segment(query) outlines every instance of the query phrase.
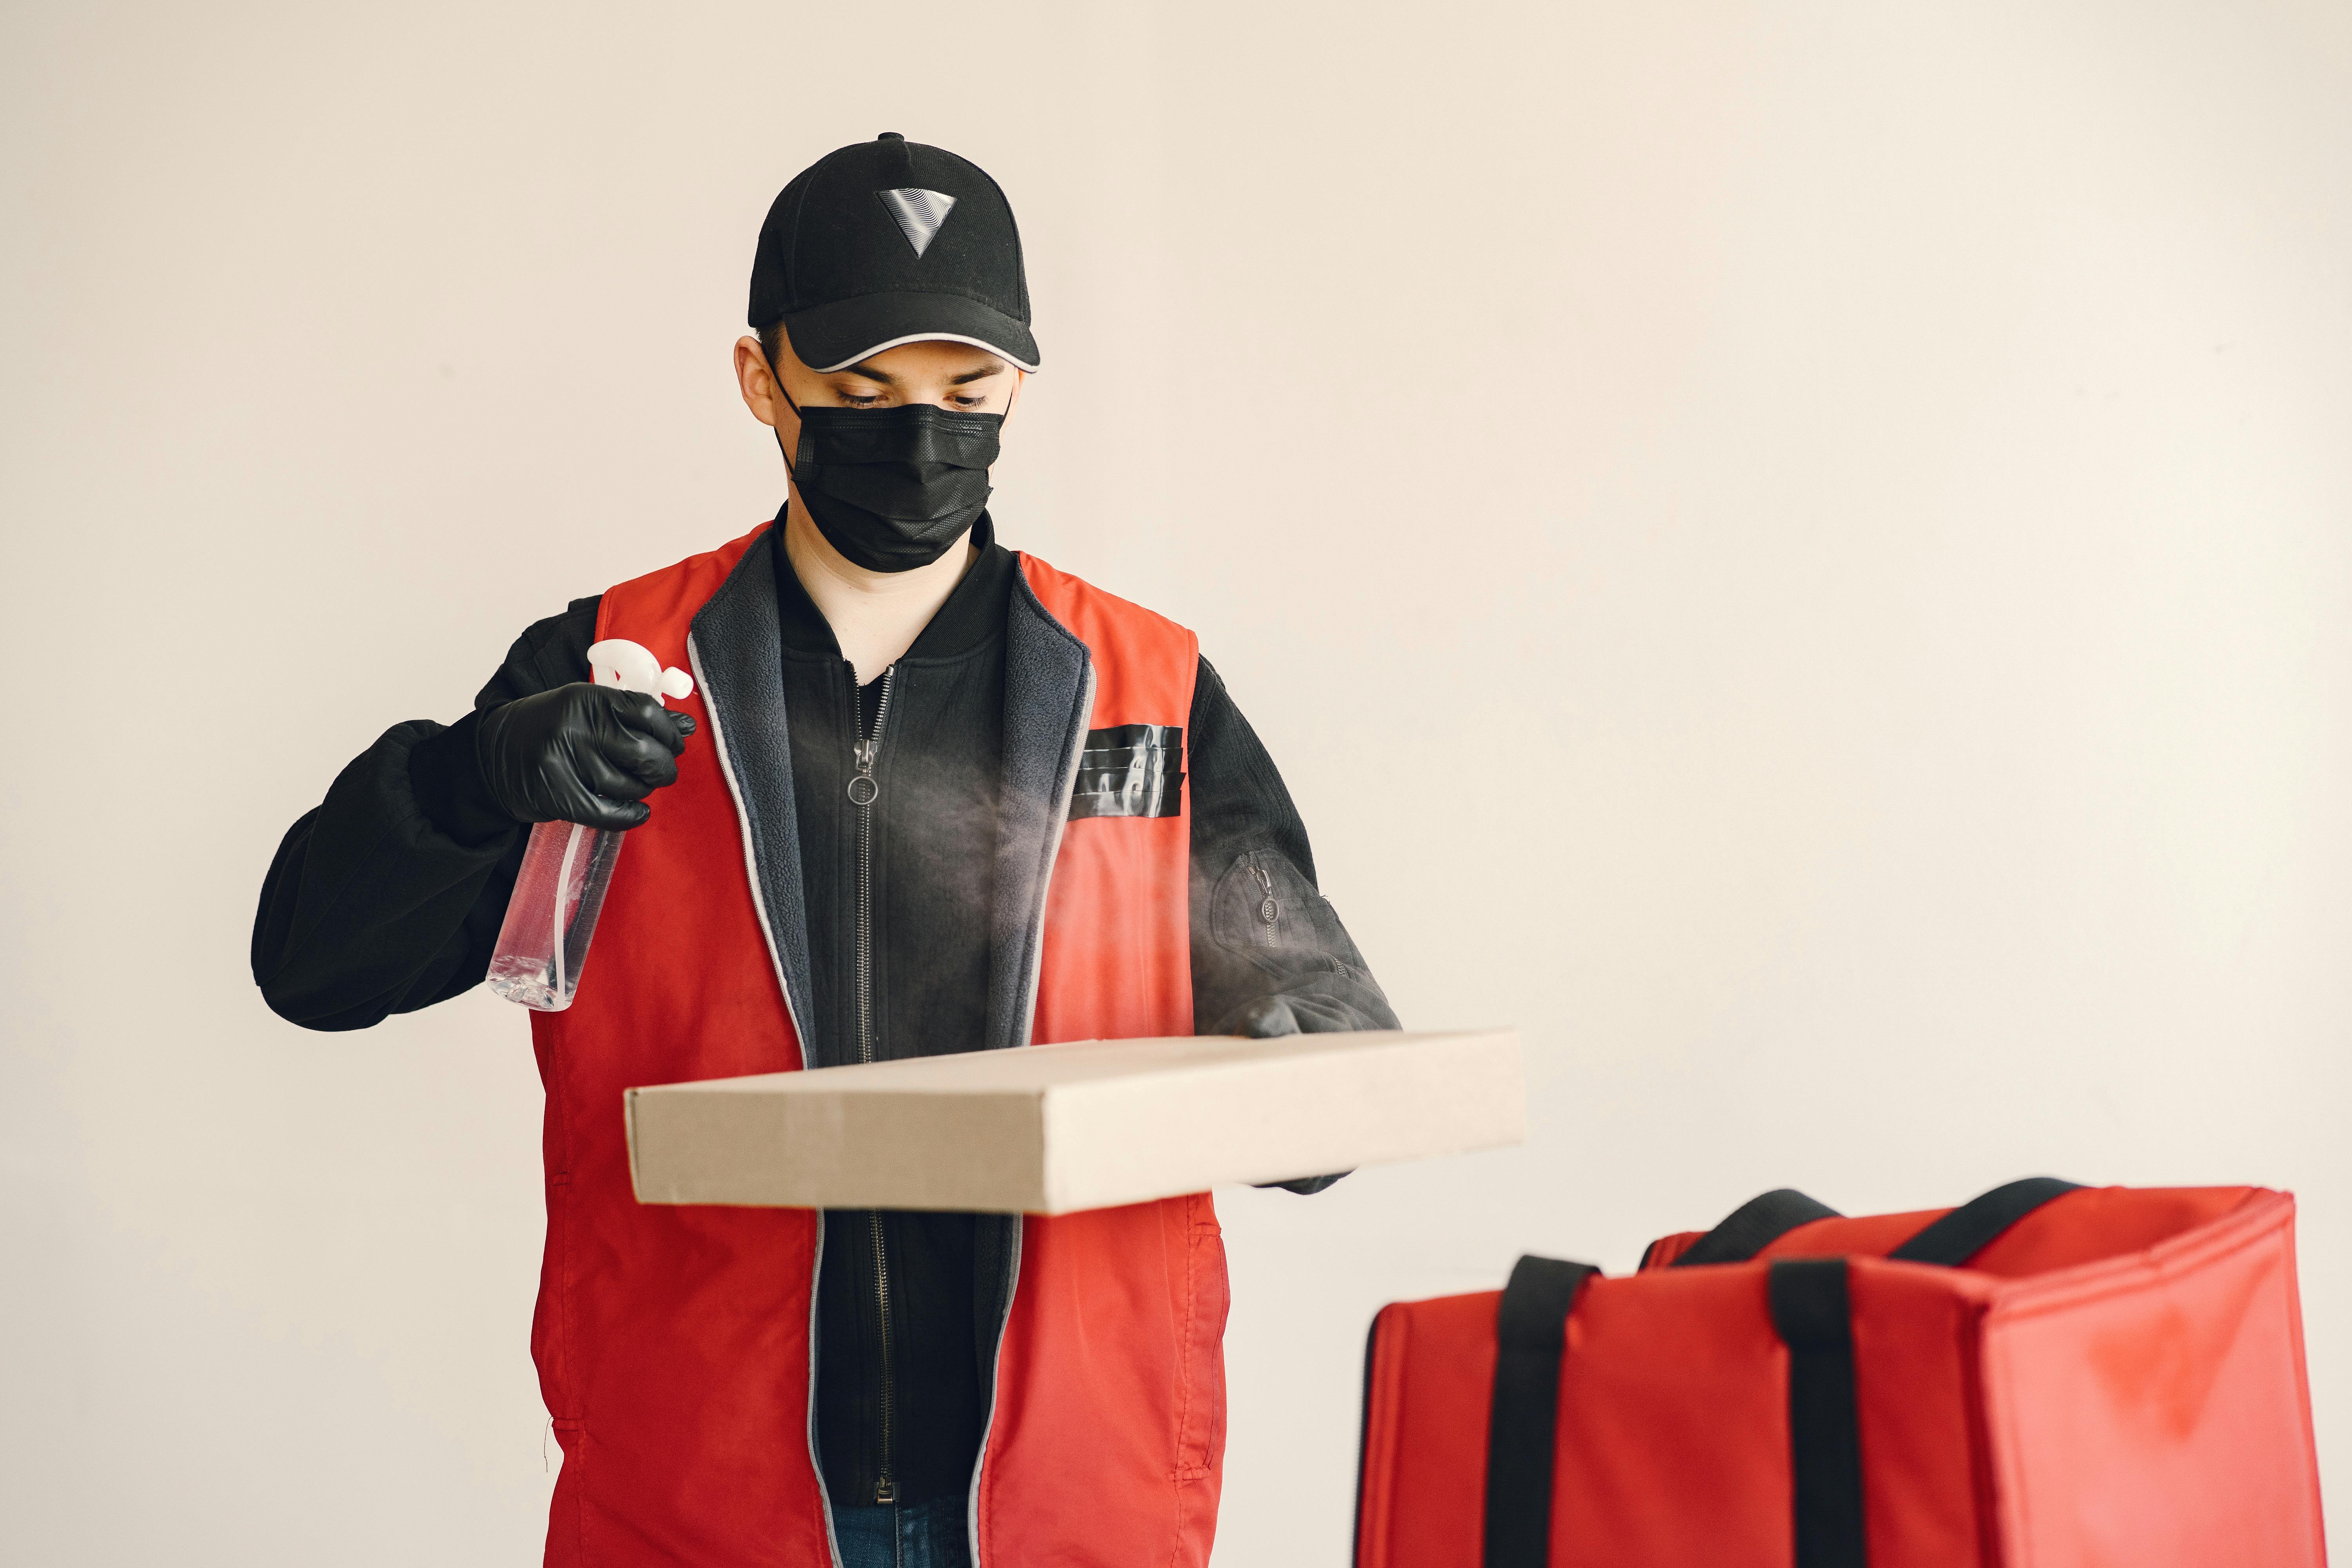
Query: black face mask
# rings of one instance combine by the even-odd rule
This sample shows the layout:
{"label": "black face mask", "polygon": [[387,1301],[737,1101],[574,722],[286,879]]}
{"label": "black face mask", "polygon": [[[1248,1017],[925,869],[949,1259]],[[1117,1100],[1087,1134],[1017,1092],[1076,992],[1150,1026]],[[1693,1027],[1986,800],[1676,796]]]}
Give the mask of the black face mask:
{"label": "black face mask", "polygon": [[787,465],[810,516],[826,541],[846,559],[868,570],[895,574],[936,562],[975,522],[992,491],[987,471],[998,454],[1002,415],[958,413],[919,403],[877,410],[824,407],[800,408],[801,432],[797,458]]}

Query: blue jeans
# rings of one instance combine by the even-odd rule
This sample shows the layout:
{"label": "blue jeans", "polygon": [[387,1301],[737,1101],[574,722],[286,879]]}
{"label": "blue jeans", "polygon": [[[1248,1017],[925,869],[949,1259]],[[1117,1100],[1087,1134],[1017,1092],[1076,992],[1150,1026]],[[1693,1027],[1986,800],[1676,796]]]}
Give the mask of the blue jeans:
{"label": "blue jeans", "polygon": [[970,1568],[965,1499],[950,1496],[920,1505],[835,1506],[831,1511],[843,1568]]}

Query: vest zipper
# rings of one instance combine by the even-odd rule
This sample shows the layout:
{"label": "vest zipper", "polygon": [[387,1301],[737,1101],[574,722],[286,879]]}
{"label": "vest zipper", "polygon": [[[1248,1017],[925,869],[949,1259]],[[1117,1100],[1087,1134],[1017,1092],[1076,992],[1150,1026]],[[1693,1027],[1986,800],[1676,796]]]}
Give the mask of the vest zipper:
{"label": "vest zipper", "polygon": [[[862,706],[853,683],[853,710],[861,715],[861,734],[854,753],[857,771],[847,785],[847,795],[857,810],[857,859],[856,953],[858,1060],[869,1063],[876,1059],[873,985],[874,911],[873,898],[874,815],[880,786],[873,774],[890,705],[896,665],[885,668],[873,735],[862,734]],[[870,1209],[868,1217],[879,1329],[881,1454],[874,1500],[877,1505],[895,1504],[895,1347],[888,1258],[881,1212]]]}
{"label": "vest zipper", "polygon": [[[990,1447],[998,1413],[997,1383],[1013,1300],[1018,1289],[1023,1258],[1024,1224],[1017,1216],[1011,1226],[1011,1246],[1006,1266],[1004,1304],[998,1318],[988,1362],[982,1369],[987,1401],[980,1449],[967,1490],[968,1550],[973,1568],[992,1568],[987,1554],[982,1551],[979,1528],[980,1495],[991,1457]],[[1021,1019],[1013,1046],[1030,1045],[1041,977],[1047,896],[1068,819],[1067,808],[1082,763],[1087,731],[1082,721],[1075,731],[1066,759],[1056,798],[1066,803],[1050,829],[1034,914],[1028,932],[1031,961]],[[1076,710],[1079,714],[1092,713],[1097,680],[1090,659],[1084,669]]]}
{"label": "vest zipper", "polygon": [[[810,1067],[813,1037],[798,1013],[772,925],[761,874],[761,865],[743,784],[730,758],[720,700],[703,658],[698,638],[690,630],[687,639],[688,661],[704,701],[713,753],[743,836],[743,857],[759,930],[766,948],[802,1066]],[[808,1400],[803,1432],[823,1509],[827,1563],[839,1564],[839,1550],[821,1468],[815,1464],[818,1449],[814,1384],[819,1319],[817,1286],[824,1262],[824,1230],[818,1226],[811,1254],[811,1285],[806,1319],[809,1332],[811,1395]]]}

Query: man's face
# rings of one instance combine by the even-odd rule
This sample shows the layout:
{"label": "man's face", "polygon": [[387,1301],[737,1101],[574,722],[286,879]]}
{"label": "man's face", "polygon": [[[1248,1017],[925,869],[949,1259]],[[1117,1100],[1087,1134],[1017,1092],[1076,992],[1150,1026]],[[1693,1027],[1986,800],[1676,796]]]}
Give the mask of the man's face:
{"label": "man's face", "polygon": [[[758,419],[774,427],[787,453],[798,449],[799,420],[792,405],[879,409],[923,403],[957,412],[1009,415],[1017,400],[1022,374],[995,354],[968,344],[940,341],[909,342],[887,349],[838,371],[820,374],[801,363],[781,333],[772,373],[755,337],[744,337],[734,346],[735,365],[744,400]],[[778,378],[790,402],[778,395]]]}

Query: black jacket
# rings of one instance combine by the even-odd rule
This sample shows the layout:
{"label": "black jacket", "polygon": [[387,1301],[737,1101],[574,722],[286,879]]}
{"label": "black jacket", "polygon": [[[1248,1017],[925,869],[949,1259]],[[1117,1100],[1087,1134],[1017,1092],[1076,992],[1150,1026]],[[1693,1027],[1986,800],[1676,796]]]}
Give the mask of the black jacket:
{"label": "black jacket", "polygon": [[[807,1050],[817,1064],[981,1048],[990,980],[986,924],[992,858],[985,851],[1003,744],[1003,626],[1019,565],[982,519],[975,563],[891,673],[889,713],[879,714],[882,680],[863,689],[779,549],[771,550],[782,643],[781,667],[812,963]],[[254,973],[273,1010],[309,1028],[355,1029],[463,992],[484,977],[527,835],[492,804],[473,759],[473,716],[445,728],[422,721],[397,725],[339,775],[324,804],[289,829],[265,885],[252,943]],[[825,1267],[819,1275],[818,1438],[825,1481],[835,1501],[922,1500],[963,1490],[982,1436],[972,1215],[897,1213],[827,1214]],[[1307,837],[1273,763],[1204,659],[1183,742],[1192,798],[1191,916],[1196,1019],[1205,1034],[1272,995],[1307,1030],[1395,1026],[1395,1018],[1329,905],[1317,893]],[[599,600],[589,597],[527,630],[476,700],[476,711],[586,676]],[[859,988],[857,815],[845,793],[855,745],[881,720],[867,885],[871,938],[865,991]]]}

